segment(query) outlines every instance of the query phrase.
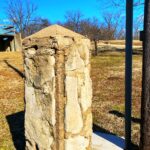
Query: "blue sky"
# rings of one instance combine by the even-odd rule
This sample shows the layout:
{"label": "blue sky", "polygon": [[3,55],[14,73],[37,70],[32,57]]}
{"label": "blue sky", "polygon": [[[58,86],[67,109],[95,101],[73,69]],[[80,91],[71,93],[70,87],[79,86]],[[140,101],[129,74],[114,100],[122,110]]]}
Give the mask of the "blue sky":
{"label": "blue sky", "polygon": [[[80,10],[85,16],[86,17],[92,17],[96,16],[98,17],[100,13],[99,12],[98,7],[97,9],[97,4],[96,0],[44,0],[44,3],[40,2],[40,0],[38,2],[37,0],[38,10],[39,8],[38,12],[41,16],[49,18],[51,21],[55,21],[59,20],[63,21],[64,20],[64,16],[66,12],[66,11],[71,10]],[[41,8],[40,6],[41,4]]]}
{"label": "blue sky", "polygon": [[[42,17],[44,18],[48,18],[51,22],[55,22],[59,20],[60,21],[64,21],[64,16],[66,12],[66,11],[73,10],[79,10],[83,13],[85,17],[96,17],[100,18],[100,11],[97,0],[30,0],[34,3],[37,4],[38,8],[37,13],[37,15]],[[6,0],[0,0],[0,19],[7,19],[7,18],[3,9],[4,8],[6,4]]]}
{"label": "blue sky", "polygon": [[[105,12],[109,10],[110,13],[117,11],[118,10],[114,7],[110,5],[109,4],[109,9],[107,7],[110,1],[111,0],[29,0],[38,6],[38,8],[36,14],[38,16],[43,17],[41,18],[46,18],[50,20],[50,22],[54,23],[58,21],[59,21],[63,22],[65,19],[64,17],[66,12],[72,10],[78,10],[82,12],[85,18],[89,18],[95,17],[99,19],[101,22],[102,17]],[[0,23],[1,23],[3,19],[4,21],[8,19],[7,18],[4,11],[4,7],[5,7],[7,3],[5,2],[8,0],[0,0]],[[120,12],[123,18],[121,19],[124,20],[125,20],[125,12],[122,11]],[[135,12],[135,16],[139,15],[141,13],[141,9],[139,9],[139,10]]]}

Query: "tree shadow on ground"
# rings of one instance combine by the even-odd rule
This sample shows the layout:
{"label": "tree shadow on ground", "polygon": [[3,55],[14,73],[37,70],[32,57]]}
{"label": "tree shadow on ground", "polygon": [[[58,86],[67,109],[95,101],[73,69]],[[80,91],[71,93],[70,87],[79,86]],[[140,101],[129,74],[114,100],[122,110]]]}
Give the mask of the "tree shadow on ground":
{"label": "tree shadow on ground", "polygon": [[6,116],[7,121],[9,125],[10,130],[12,137],[14,145],[16,149],[17,150],[25,150],[25,141],[24,126],[24,111],[23,111],[10,115]]}
{"label": "tree shadow on ground", "polygon": [[[116,110],[109,111],[110,114],[116,115],[116,116],[121,118],[125,118],[125,114],[122,113]],[[137,123],[140,124],[141,123],[141,119],[133,117],[131,118],[133,123]]]}
{"label": "tree shadow on ground", "polygon": [[[99,126],[95,124],[93,124],[93,132],[99,136],[105,139],[121,148],[124,148],[125,140],[124,139],[119,137],[115,134]],[[139,150],[139,147],[136,145],[132,143],[131,144],[132,150]]]}
{"label": "tree shadow on ground", "polygon": [[17,68],[12,65],[6,60],[3,61],[7,64],[8,68],[9,67],[15,71],[20,77],[24,78],[25,77],[23,73]]}

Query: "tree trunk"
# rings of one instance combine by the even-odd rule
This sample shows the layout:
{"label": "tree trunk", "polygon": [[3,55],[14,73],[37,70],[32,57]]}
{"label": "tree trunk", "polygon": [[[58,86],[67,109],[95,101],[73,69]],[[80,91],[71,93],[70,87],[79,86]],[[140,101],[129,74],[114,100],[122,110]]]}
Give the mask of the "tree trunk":
{"label": "tree trunk", "polygon": [[94,40],[95,53],[95,57],[96,56],[98,55],[98,51],[97,40]]}
{"label": "tree trunk", "polygon": [[144,36],[143,49],[144,47],[143,54],[143,72],[142,89],[142,97],[141,114],[141,138],[140,149],[143,150],[150,150],[150,0],[145,0],[145,11],[144,28]]}

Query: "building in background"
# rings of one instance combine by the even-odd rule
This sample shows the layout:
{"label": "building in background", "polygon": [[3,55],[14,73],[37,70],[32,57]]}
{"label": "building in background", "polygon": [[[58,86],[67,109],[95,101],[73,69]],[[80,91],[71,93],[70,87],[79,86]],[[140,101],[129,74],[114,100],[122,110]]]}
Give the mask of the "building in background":
{"label": "building in background", "polygon": [[9,25],[0,25],[0,51],[21,51],[22,49],[22,44],[21,35],[20,33],[16,33],[15,30],[15,28],[13,26]]}

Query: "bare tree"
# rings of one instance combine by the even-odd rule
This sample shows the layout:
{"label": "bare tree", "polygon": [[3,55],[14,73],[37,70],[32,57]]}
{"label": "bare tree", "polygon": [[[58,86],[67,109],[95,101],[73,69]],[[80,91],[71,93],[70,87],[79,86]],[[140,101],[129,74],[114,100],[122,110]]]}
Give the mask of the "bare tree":
{"label": "bare tree", "polygon": [[83,18],[83,14],[79,11],[69,11],[65,13],[67,14],[65,16],[66,20],[66,23],[65,21],[64,26],[76,32],[80,32],[80,23]]}
{"label": "bare tree", "polygon": [[[98,0],[99,1],[104,4],[102,5],[106,8],[113,7],[111,6],[122,7],[124,9],[125,8],[126,0],[100,0],[102,1]],[[134,7],[138,7],[142,5],[144,5],[144,0],[134,0]]]}
{"label": "bare tree", "polygon": [[94,42],[95,50],[95,55],[98,55],[98,48],[97,43],[100,38],[100,28],[98,19],[94,18],[92,19],[85,19],[81,21],[80,26],[80,33],[84,35],[90,39],[90,40]]}
{"label": "bare tree", "polygon": [[105,13],[103,16],[104,20],[105,32],[105,34],[107,38],[107,40],[115,39],[115,33],[117,29],[118,23],[118,21],[116,22],[112,14],[108,13]]}
{"label": "bare tree", "polygon": [[[112,3],[116,6],[124,6],[126,2],[126,0],[112,0]],[[144,0],[135,0],[134,3],[134,7],[136,7],[144,4]]]}
{"label": "bare tree", "polygon": [[37,10],[37,6],[34,4],[29,1],[31,0],[7,0],[6,13],[9,19],[13,24],[18,31],[21,32],[22,36],[23,37],[27,36],[26,35],[27,28],[33,19],[35,11]]}
{"label": "bare tree", "polygon": [[36,18],[27,26],[25,30],[26,36],[28,36],[35,33],[36,32],[37,32],[42,29],[51,25],[50,21],[48,19],[40,18],[42,17],[38,17]]}
{"label": "bare tree", "polygon": [[140,31],[143,27],[143,23],[144,17],[143,16],[139,16],[134,19],[134,24],[133,22],[134,26],[133,24],[134,29],[133,27],[134,31],[133,29],[134,33],[134,39],[136,40],[140,39],[140,32],[139,34]]}
{"label": "bare tree", "polygon": [[82,13],[79,11],[70,11],[72,12],[67,12],[66,16],[66,21],[64,24],[64,26],[74,31],[84,35],[85,36],[87,36],[90,40],[94,42],[95,48],[95,55],[99,54],[98,53],[98,48],[97,44],[98,40],[108,40],[115,39],[117,38],[124,37],[123,32],[124,34],[122,25],[123,21],[121,21],[120,16],[120,14],[116,14],[108,13],[108,12],[103,15],[103,21],[101,22],[96,18],[91,19],[89,18],[84,19]]}
{"label": "bare tree", "polygon": [[[104,5],[101,5],[101,9],[105,9],[106,12],[111,12],[112,14],[112,7],[114,8],[113,11],[114,13],[122,15],[121,16],[122,20],[125,20],[124,16],[125,16],[126,0],[100,0],[102,1],[98,0],[99,2],[100,3]],[[143,19],[144,13],[143,15],[144,0],[134,0],[134,13],[137,15],[134,15],[134,26],[135,30],[137,28],[137,24],[141,27],[143,24]],[[121,30],[119,31],[124,31],[125,27],[125,21],[124,23],[123,21],[124,25]],[[138,34],[138,32],[135,33]],[[119,32],[121,33],[123,32]],[[119,25],[120,27],[120,24]],[[122,35],[121,36],[122,38]]]}
{"label": "bare tree", "polygon": [[108,13],[104,13],[103,16],[103,25],[101,29],[102,32],[104,32],[103,35],[103,39],[105,40],[109,40],[118,39],[122,37],[122,33],[125,33],[123,32],[122,32],[124,28],[124,24],[122,23],[124,23],[121,18],[120,16],[122,16],[118,13],[113,13],[115,14],[111,13],[107,12]]}

